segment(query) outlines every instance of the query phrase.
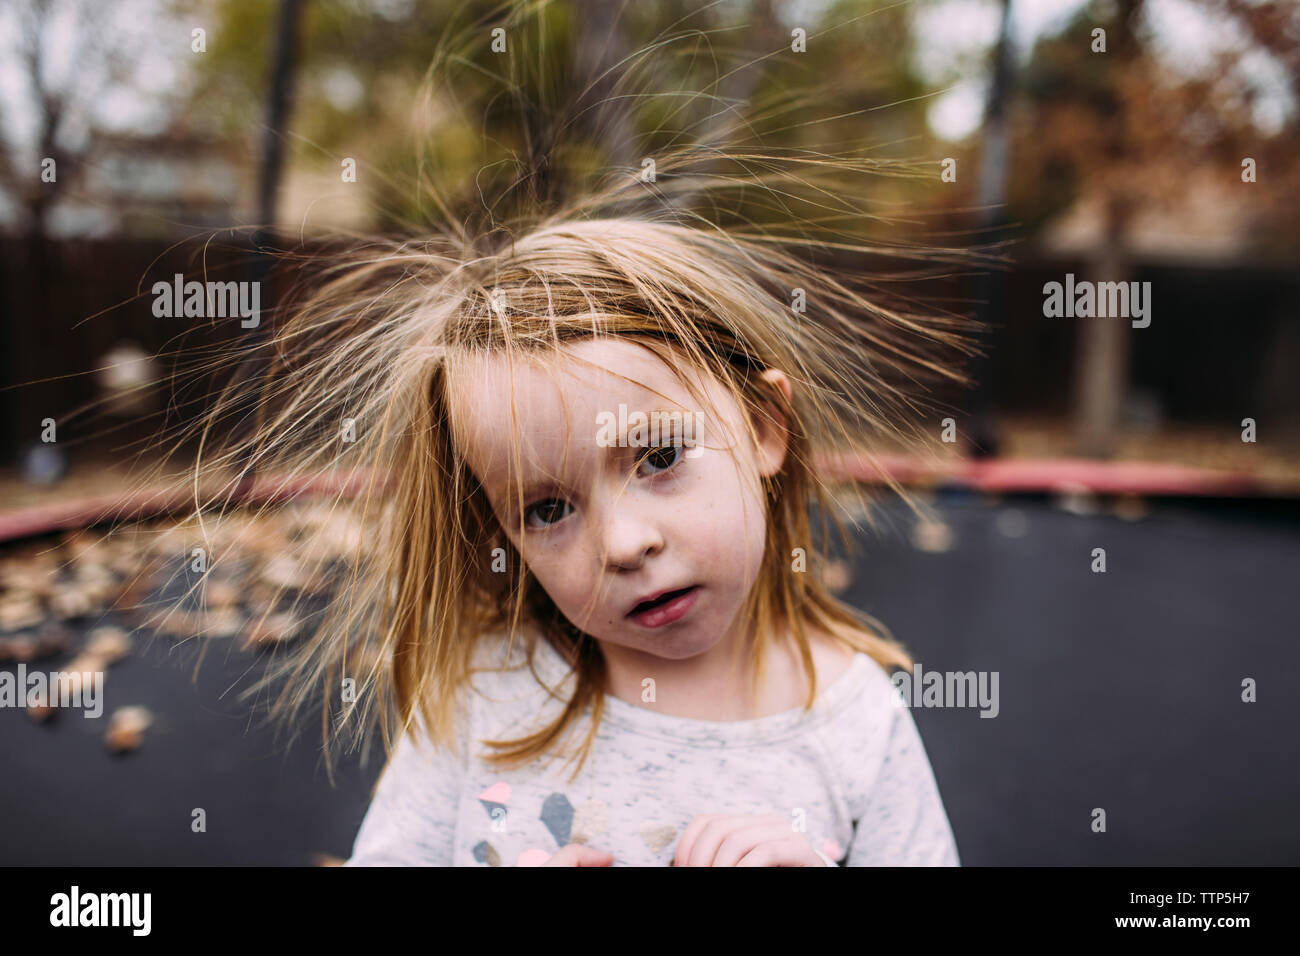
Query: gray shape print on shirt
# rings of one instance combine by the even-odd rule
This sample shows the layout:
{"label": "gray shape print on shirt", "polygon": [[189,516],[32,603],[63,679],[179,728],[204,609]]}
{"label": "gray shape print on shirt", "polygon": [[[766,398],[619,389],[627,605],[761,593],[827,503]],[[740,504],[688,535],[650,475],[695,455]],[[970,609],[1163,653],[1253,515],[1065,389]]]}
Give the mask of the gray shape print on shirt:
{"label": "gray shape print on shirt", "polygon": [[564,847],[569,843],[574,814],[574,808],[566,796],[562,793],[555,792],[549,795],[544,802],[540,818],[557,842],[560,847]]}

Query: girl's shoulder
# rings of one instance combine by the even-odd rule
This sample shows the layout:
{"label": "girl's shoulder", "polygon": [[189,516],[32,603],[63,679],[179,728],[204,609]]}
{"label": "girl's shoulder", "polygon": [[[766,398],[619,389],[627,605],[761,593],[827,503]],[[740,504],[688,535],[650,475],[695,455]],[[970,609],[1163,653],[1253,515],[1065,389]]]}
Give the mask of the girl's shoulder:
{"label": "girl's shoulder", "polygon": [[[871,698],[877,702],[883,702],[883,696],[887,690],[892,690],[893,685],[888,669],[865,651],[849,646],[843,641],[828,633],[820,632],[811,637],[810,642],[817,683],[817,687],[828,687],[842,679],[860,682],[872,691]],[[840,633],[848,637],[869,638],[871,634],[865,630],[848,631],[843,629]]]}
{"label": "girl's shoulder", "polygon": [[817,636],[810,642],[816,678],[818,686],[829,686],[841,678],[852,667],[858,652],[827,636]]}
{"label": "girl's shoulder", "polygon": [[[782,713],[802,707],[808,690],[808,678],[807,669],[797,649],[791,644],[777,644],[775,648],[775,666],[769,668],[763,710],[769,713]],[[852,679],[856,655],[852,649],[821,632],[809,634],[809,644],[818,698],[826,697],[827,690]],[[830,696],[843,697],[839,690]]]}
{"label": "girl's shoulder", "polygon": [[[834,634],[816,629],[808,634],[818,704],[829,719],[829,725],[835,733],[858,739],[873,727],[877,733],[887,718],[893,688],[888,673],[872,656],[855,646],[854,634],[842,628]],[[771,713],[792,712],[805,706],[809,687],[807,669],[796,647],[778,645],[772,667],[767,669],[768,678],[766,710]]]}

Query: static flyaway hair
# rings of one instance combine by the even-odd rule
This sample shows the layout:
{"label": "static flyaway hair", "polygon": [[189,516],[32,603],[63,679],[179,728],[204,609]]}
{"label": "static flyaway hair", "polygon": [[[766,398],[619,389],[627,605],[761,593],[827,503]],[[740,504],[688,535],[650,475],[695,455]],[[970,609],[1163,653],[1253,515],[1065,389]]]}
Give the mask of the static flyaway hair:
{"label": "static flyaway hair", "polygon": [[[847,540],[835,511],[839,488],[827,463],[871,460],[884,449],[923,449],[933,441],[919,428],[935,385],[963,382],[962,361],[972,352],[971,320],[884,290],[887,278],[938,278],[979,257],[866,236],[888,223],[870,211],[872,184],[937,173],[937,166],[765,143],[719,94],[675,90],[659,100],[714,104],[695,139],[659,126],[638,136],[645,119],[617,107],[651,99],[650,82],[634,88],[633,76],[706,34],[683,26],[600,71],[572,109],[553,110],[534,96],[543,55],[533,46],[553,5],[543,2],[448,34],[430,71],[425,114],[447,116],[452,71],[500,25],[511,45],[507,56],[473,62],[478,82],[491,66],[506,97],[487,98],[480,122],[515,102],[522,132],[509,144],[483,134],[489,149],[473,182],[440,187],[437,175],[421,176],[421,221],[398,236],[369,237],[295,254],[309,275],[267,320],[265,334],[242,345],[244,364],[205,422],[194,486],[199,523],[240,504],[251,474],[273,491],[322,486],[322,476],[337,477],[325,514],[309,531],[348,542],[349,561],[311,568],[329,576],[329,606],[310,610],[311,634],[275,655],[259,688],[278,686],[272,712],[289,718],[318,701],[325,735],[362,741],[377,724],[387,748],[420,719],[437,742],[453,745],[457,703],[483,639],[500,636],[532,650],[547,640],[573,668],[574,689],[556,720],[517,740],[491,741],[490,761],[506,766],[554,752],[590,705],[592,717],[577,757],[580,770],[602,716],[605,668],[597,642],[560,613],[514,551],[466,460],[451,419],[457,371],[468,358],[488,352],[549,366],[563,360],[567,344],[595,338],[635,341],[676,369],[716,382],[746,415],[744,424],[780,415],[790,435],[784,467],[763,481],[767,506],[764,563],[743,612],[757,638],[751,676],[757,685],[773,635],[790,632],[809,675],[807,706],[816,698],[809,634],[820,631],[888,666],[910,667],[910,657],[879,623],[834,598],[821,578],[831,525]],[[815,98],[782,93],[760,112],[770,131],[777,116],[806,118]],[[572,140],[618,133],[620,161],[597,162]],[[790,400],[759,378],[769,368],[783,371],[793,386]],[[911,273],[888,275],[881,262],[902,257],[916,264]],[[320,550],[301,540],[290,557],[305,563]],[[791,568],[796,554],[806,555],[807,574]],[[220,493],[208,494],[212,475],[223,476]]]}

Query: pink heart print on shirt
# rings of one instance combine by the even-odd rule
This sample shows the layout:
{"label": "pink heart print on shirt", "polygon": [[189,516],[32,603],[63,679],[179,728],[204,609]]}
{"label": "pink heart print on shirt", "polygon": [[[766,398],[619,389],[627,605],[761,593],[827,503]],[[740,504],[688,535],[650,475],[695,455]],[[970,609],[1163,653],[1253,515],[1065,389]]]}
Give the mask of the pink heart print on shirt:
{"label": "pink heart print on shirt", "polygon": [[487,788],[478,794],[478,799],[485,802],[504,805],[508,802],[511,794],[511,789],[509,784],[503,781],[498,781]]}

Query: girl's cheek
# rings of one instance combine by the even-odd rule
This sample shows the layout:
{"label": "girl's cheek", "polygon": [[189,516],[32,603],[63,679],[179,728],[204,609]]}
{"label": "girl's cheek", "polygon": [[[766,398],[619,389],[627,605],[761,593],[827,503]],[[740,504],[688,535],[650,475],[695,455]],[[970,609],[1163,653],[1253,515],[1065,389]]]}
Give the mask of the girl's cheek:
{"label": "girl's cheek", "polygon": [[576,578],[586,566],[585,550],[577,545],[573,537],[568,535],[544,534],[525,537],[521,552],[526,563],[540,580],[548,582],[563,581],[566,577]]}

